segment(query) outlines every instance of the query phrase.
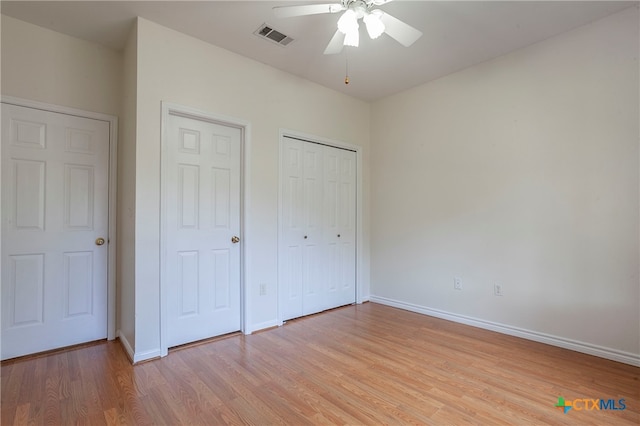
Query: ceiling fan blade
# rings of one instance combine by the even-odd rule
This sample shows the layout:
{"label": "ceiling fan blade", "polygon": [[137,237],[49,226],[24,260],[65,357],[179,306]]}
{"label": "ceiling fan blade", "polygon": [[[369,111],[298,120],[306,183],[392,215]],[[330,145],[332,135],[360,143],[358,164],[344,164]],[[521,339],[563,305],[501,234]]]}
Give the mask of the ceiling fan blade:
{"label": "ceiling fan blade", "polygon": [[394,0],[374,0],[373,3],[376,6],[380,6],[390,2]]}
{"label": "ceiling fan blade", "polygon": [[336,54],[342,52],[345,35],[341,32],[338,29],[327,46],[324,52],[325,55],[332,54]]}
{"label": "ceiling fan blade", "polygon": [[385,32],[401,44],[406,47],[410,46],[424,34],[422,32],[396,18],[384,12],[383,11],[380,18],[385,27]]}
{"label": "ceiling fan blade", "polygon": [[309,5],[287,6],[278,6],[273,8],[274,15],[278,18],[285,18],[308,15],[330,13],[336,13],[346,9],[342,4],[336,3],[331,4],[315,4]]}

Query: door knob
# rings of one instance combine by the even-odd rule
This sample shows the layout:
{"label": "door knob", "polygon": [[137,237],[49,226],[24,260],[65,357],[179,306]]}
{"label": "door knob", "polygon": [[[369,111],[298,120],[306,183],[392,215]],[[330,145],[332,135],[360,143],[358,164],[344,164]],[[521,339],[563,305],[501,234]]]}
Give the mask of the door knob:
{"label": "door knob", "polygon": [[95,244],[98,246],[102,246],[105,242],[105,239],[101,237],[95,240]]}
{"label": "door knob", "polygon": [[239,237],[235,236],[234,235],[231,239],[231,242],[235,244],[239,242],[240,241]]}

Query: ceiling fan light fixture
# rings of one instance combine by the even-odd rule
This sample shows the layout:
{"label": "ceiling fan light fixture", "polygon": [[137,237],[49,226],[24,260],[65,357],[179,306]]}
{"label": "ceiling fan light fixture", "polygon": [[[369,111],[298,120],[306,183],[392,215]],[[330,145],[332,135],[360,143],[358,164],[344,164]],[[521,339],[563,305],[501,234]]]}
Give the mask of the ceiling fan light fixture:
{"label": "ceiling fan light fixture", "polygon": [[343,34],[348,35],[348,34],[358,30],[359,26],[357,20],[357,15],[353,9],[348,9],[340,18],[337,24],[339,29]]}
{"label": "ceiling fan light fixture", "polygon": [[357,28],[355,30],[351,31],[345,35],[344,44],[345,46],[358,47],[359,45],[359,32]]}
{"label": "ceiling fan light fixture", "polygon": [[376,10],[364,16],[363,20],[365,23],[367,31],[371,39],[375,39],[385,32],[385,28],[384,24],[380,18],[380,13],[375,13],[380,11]]}
{"label": "ceiling fan light fixture", "polygon": [[340,0],[336,3],[330,4],[308,4],[292,6],[277,6],[273,8],[275,15],[280,18],[309,15],[343,12],[337,21],[337,28],[329,43],[325,49],[324,54],[336,54],[341,52],[344,46],[359,46],[359,20],[363,20],[371,39],[376,39],[383,33],[407,48],[412,45],[424,34],[410,25],[379,9],[372,8],[383,5],[393,0]]}

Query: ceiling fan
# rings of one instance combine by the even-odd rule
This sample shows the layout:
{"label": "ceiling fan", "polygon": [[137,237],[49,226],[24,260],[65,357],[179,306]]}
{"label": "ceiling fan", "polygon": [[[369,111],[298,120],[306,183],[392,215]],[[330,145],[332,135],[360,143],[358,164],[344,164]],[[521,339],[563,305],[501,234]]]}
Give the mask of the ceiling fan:
{"label": "ceiling fan", "polygon": [[370,38],[374,39],[385,33],[407,48],[422,36],[422,32],[379,9],[374,9],[374,7],[383,5],[393,0],[341,0],[341,3],[300,5],[290,6],[278,6],[273,8],[275,16],[279,18],[284,18],[317,14],[344,12],[338,20],[337,24],[338,28],[325,50],[323,54],[336,54],[341,52],[344,46],[352,46],[357,47],[359,43],[359,26],[358,22],[361,18],[365,25]]}

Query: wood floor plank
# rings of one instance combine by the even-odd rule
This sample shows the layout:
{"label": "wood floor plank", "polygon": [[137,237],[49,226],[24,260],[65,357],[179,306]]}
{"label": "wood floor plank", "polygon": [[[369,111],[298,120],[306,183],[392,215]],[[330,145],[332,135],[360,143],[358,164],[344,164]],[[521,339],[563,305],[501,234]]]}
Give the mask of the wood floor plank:
{"label": "wood floor plank", "polygon": [[[317,424],[466,424],[640,425],[640,368],[372,303],[342,308],[289,322],[284,326],[248,336],[237,335],[172,351],[168,357],[132,366],[118,342],[103,342],[43,356],[1,363],[1,421],[3,425],[52,424],[122,425]],[[625,399],[626,410],[571,410],[566,414],[555,406],[559,395],[569,399]]]}
{"label": "wood floor plank", "polygon": [[22,404],[16,407],[15,417],[11,423],[17,425],[28,425],[30,422],[30,403],[25,403],[27,404]]}

